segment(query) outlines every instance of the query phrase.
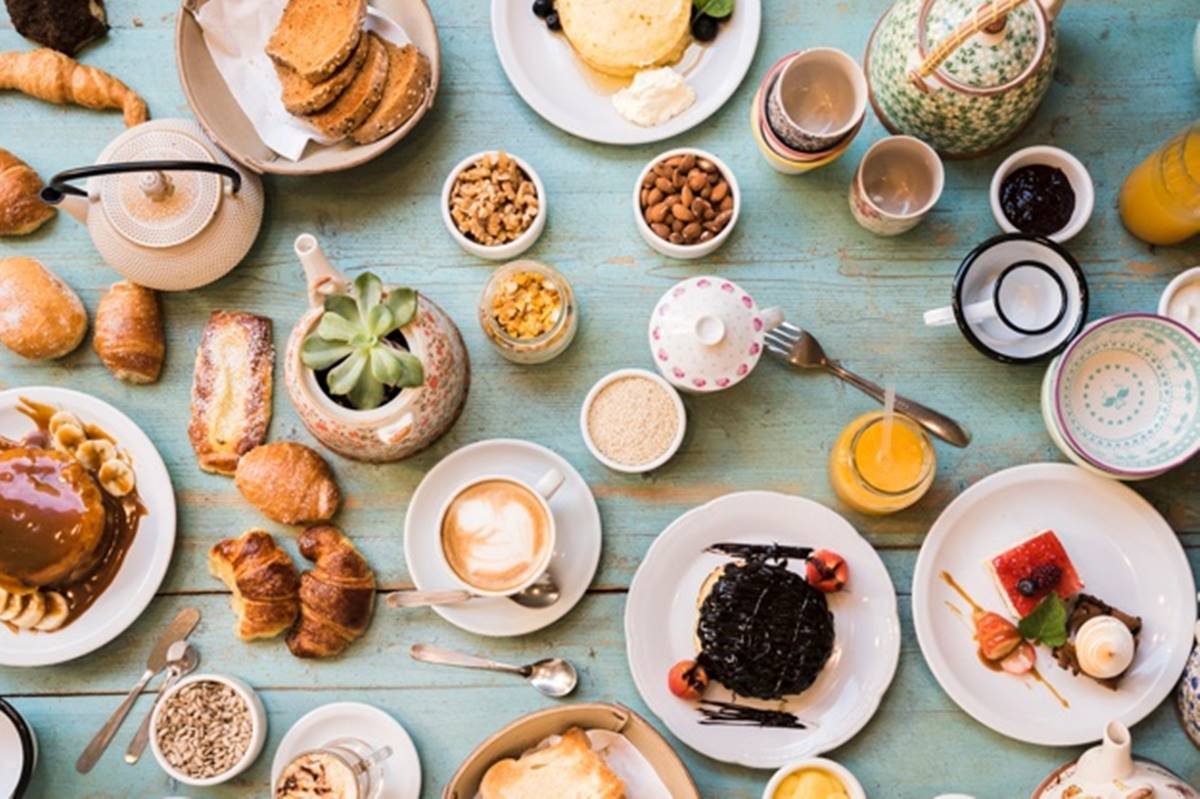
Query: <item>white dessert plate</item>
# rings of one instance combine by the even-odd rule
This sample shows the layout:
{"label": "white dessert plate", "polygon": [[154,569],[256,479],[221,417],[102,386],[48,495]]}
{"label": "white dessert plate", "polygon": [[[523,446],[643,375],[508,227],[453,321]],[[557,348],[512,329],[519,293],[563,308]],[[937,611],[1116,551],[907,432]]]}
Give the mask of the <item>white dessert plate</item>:
{"label": "white dessert plate", "polygon": [[102,400],[83,393],[55,387],[26,387],[0,391],[0,436],[17,440],[34,430],[33,422],[16,408],[21,397],[73,412],[84,422],[98,425],[131,455],[139,495],[147,512],[115,578],[89,609],[63,629],[52,633],[16,632],[0,624],[0,666],[42,666],[65,662],[92,652],[117,637],[138,618],[154,596],[166,572],[175,545],[176,513],[173,487],[162,458],[146,434],[124,414]]}
{"label": "white dessert plate", "polygon": [[553,466],[566,477],[562,486],[549,501],[559,533],[549,569],[561,591],[560,599],[548,608],[525,608],[506,598],[479,598],[461,604],[436,606],[432,609],[455,626],[478,635],[501,637],[524,635],[548,626],[566,615],[583,597],[598,566],[601,549],[601,520],[595,500],[583,477],[563,457],[536,443],[512,439],[492,439],[471,444],[448,455],[430,470],[415,491],[406,514],[404,538],[405,556],[414,583],[421,590],[458,589],[440,552],[439,513],[450,495],[467,482],[487,475],[508,475],[534,483]]}
{"label": "white dessert plate", "polygon": [[[883,563],[871,545],[839,514],[811,500],[772,492],[752,491],[726,495],[681,515],[660,534],[648,551],[630,586],[625,615],[627,653],[633,678],[644,701],[675,736],[694,749],[714,759],[755,768],[777,768],[795,760],[824,753],[850,740],[873,716],[896,671],[900,649],[900,628],[894,587]],[[848,590],[828,596],[835,623],[835,650],[815,683],[806,691],[781,703],[739,699],[743,703],[789,711],[812,725],[805,730],[703,725],[696,705],[670,694],[666,676],[674,663],[695,657],[696,601],[707,575],[730,558],[705,552],[706,547],[721,542],[776,544],[832,549],[844,557],[850,569]],[[713,682],[704,696],[708,699],[730,700],[730,691]],[[793,571],[804,566],[792,561]]]}
{"label": "white dessert plate", "polygon": [[732,16],[722,25],[714,41],[704,44],[692,42],[675,68],[693,89],[697,97],[692,107],[661,125],[643,128],[618,115],[610,96],[632,79],[609,78],[589,68],[576,54],[563,34],[551,32],[543,21],[532,13],[531,3],[511,0],[491,0],[491,23],[493,38],[500,62],[514,88],[533,110],[556,127],[581,138],[607,144],[630,145],[664,140],[693,128],[722,107],[739,86],[749,68],[757,48],[761,24],[761,0],[737,0]]}
{"label": "white dessert plate", "polygon": [[[924,658],[944,690],[967,714],[999,733],[1034,745],[1077,746],[1099,739],[1107,722],[1119,721],[1131,727],[1151,712],[1173,690],[1191,649],[1196,612],[1196,587],[1188,561],[1175,533],[1147,501],[1123,484],[1090,474],[1072,464],[1028,464],[998,472],[974,484],[951,503],[932,527],[920,552],[914,574],[912,594],[914,623]],[[1049,690],[1032,679],[991,670],[980,663],[968,606],[939,575],[946,571],[985,608],[1005,614],[1005,603],[984,563],[992,556],[1048,528],[1058,535],[1085,585],[1084,591],[1144,620],[1135,661],[1115,691],[1059,668],[1048,649],[1038,646],[1037,669],[1070,706],[1065,709]]]}
{"label": "white dessert plate", "polygon": [[371,799],[420,799],[422,779],[420,761],[414,743],[403,726],[388,713],[371,705],[354,702],[338,702],[321,706],[302,717],[288,730],[276,749],[271,768],[272,786],[292,759],[305,752],[320,748],[338,738],[357,738],[373,749],[390,746],[394,753],[383,763],[383,786]]}

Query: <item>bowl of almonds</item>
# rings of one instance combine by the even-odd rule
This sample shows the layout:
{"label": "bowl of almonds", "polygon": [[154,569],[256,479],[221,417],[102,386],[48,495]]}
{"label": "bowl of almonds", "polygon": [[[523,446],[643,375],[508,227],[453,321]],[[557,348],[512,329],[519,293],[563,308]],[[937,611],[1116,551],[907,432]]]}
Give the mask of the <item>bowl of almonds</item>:
{"label": "bowl of almonds", "polygon": [[492,150],[474,154],[464,159],[452,169],[443,187],[442,198],[442,218],[451,235],[465,251],[478,257],[494,260],[510,260],[531,247],[543,231],[546,221],[546,192],[539,176],[526,161],[503,150]]}
{"label": "bowl of almonds", "polygon": [[643,238],[652,248],[669,257],[681,259],[694,259],[709,255],[725,242],[737,221],[740,209],[740,192],[732,171],[716,156],[696,148],[681,148],[666,152],[653,159],[641,173],[635,185],[633,199],[635,222]]}
{"label": "bowl of almonds", "polygon": [[215,674],[196,674],[184,678],[162,695],[152,712],[150,742],[153,753],[160,766],[171,778],[188,785],[202,787],[224,783],[249,768],[262,750],[266,738],[267,718],[264,706],[253,689],[239,679]]}

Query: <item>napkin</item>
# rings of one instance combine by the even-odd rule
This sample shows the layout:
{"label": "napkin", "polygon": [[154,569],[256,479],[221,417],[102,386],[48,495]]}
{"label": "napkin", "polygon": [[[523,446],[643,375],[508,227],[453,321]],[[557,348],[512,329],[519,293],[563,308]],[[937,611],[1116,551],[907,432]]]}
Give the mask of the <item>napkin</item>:
{"label": "napkin", "polygon": [[[287,112],[281,100],[281,87],[272,62],[265,52],[265,47],[281,16],[288,0],[208,0],[194,15],[202,30],[205,44],[218,70],[238,104],[251,122],[257,134],[271,150],[292,161],[300,160],[310,140],[323,145],[332,143],[309,124]],[[398,45],[411,41],[402,28],[373,8],[369,8],[365,28]]]}

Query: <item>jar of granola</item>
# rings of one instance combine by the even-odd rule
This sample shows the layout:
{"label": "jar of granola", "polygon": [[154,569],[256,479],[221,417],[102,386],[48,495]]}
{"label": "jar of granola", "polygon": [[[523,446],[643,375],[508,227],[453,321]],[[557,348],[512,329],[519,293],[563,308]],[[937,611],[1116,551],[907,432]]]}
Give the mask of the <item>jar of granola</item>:
{"label": "jar of granola", "polygon": [[542,363],[555,357],[565,350],[574,338],[578,325],[578,310],[571,287],[563,275],[551,267],[531,260],[517,260],[495,269],[485,288],[478,309],[480,323],[485,334],[502,356],[513,362],[528,364]]}

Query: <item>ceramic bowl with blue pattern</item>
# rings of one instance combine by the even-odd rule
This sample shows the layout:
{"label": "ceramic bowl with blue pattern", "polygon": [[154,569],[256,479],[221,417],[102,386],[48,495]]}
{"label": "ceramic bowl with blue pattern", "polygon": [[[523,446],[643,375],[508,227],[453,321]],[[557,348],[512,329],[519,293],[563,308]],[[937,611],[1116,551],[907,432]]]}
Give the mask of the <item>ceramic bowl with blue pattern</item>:
{"label": "ceramic bowl with blue pattern", "polygon": [[1200,748],[1200,621],[1196,627],[1197,646],[1192,652],[1179,686],[1177,700],[1181,723],[1186,733],[1196,746]]}
{"label": "ceramic bowl with blue pattern", "polygon": [[1086,328],[1062,355],[1054,384],[1054,415],[1057,426],[1072,449],[1092,465],[1121,479],[1134,479],[1164,472],[1185,462],[1200,451],[1200,336],[1175,320],[1153,314],[1131,313],[1104,318]]}

